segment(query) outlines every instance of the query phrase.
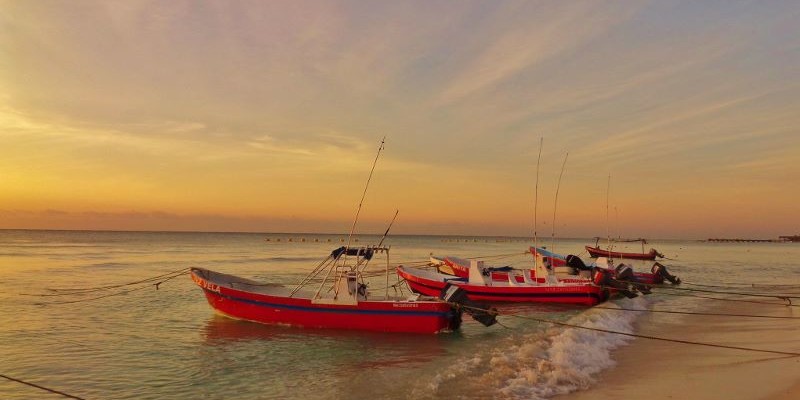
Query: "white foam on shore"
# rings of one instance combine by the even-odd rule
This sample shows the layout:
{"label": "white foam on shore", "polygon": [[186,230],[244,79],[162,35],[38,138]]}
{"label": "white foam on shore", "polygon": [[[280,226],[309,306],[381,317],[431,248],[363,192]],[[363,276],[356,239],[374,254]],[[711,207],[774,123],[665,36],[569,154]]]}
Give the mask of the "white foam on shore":
{"label": "white foam on shore", "polygon": [[[633,339],[627,336],[568,327],[557,326],[546,329],[514,336],[511,341],[504,339],[492,344],[455,364],[437,374],[428,388],[443,395],[451,386],[442,384],[448,381],[456,381],[466,393],[452,393],[458,395],[483,393],[494,398],[529,399],[544,399],[554,396],[588,388],[596,382],[596,374],[615,365],[612,355],[613,350]],[[633,333],[633,324],[639,313],[614,311],[599,309],[589,309],[565,321],[570,324],[629,333]],[[625,308],[647,308],[647,300],[641,298],[622,301]],[[536,315],[537,318],[547,319],[548,315]],[[606,303],[606,307],[618,307],[612,303]]]}

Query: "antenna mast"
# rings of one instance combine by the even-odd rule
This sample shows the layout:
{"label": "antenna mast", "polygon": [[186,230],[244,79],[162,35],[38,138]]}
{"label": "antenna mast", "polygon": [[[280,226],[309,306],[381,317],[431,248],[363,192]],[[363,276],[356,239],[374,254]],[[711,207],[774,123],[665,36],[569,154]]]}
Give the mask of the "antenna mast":
{"label": "antenna mast", "polygon": [[610,237],[610,228],[609,207],[610,187],[611,175],[609,172],[607,183],[606,217],[607,239],[607,247],[609,254],[609,260],[611,260],[611,250],[612,252]]}
{"label": "antenna mast", "polygon": [[348,238],[346,249],[350,248],[352,236],[354,232],[359,216],[366,193],[377,162],[380,154],[384,147],[385,139],[385,135],[379,146],[376,156],[374,160],[360,201],[357,210]]}
{"label": "antenna mast", "polygon": [[568,156],[568,152],[567,152],[564,159],[557,184],[557,190],[556,188],[554,207],[553,212],[552,235],[552,240],[551,251],[554,251],[555,247],[554,248],[555,240],[555,230],[556,212],[558,195],[563,174],[567,160]]}
{"label": "antenna mast", "polygon": [[538,241],[537,230],[538,216],[537,212],[538,206],[538,195],[539,175],[539,171],[541,155],[543,144],[543,137],[540,138],[539,150],[537,159],[536,170],[535,192],[534,207],[534,223],[533,230],[534,248],[538,248]]}

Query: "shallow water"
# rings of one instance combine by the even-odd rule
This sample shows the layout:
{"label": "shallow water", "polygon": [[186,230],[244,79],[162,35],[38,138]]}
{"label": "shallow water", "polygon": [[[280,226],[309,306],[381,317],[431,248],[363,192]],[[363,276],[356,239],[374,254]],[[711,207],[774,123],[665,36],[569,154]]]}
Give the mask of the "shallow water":
{"label": "shallow water", "polygon": [[[236,321],[213,314],[200,289],[186,276],[128,294],[74,303],[63,302],[106,294],[102,291],[85,296],[29,296],[54,293],[47,288],[83,288],[131,282],[195,265],[245,277],[289,284],[296,282],[344,239],[341,235],[20,231],[0,231],[0,270],[3,274],[3,289],[0,293],[0,373],[89,399],[145,399],[398,398],[542,398],[594,387],[598,372],[613,366],[613,350],[631,341],[622,336],[556,327],[517,317],[500,317],[501,324],[487,328],[466,319],[461,331],[429,336],[301,329]],[[729,244],[688,241],[656,241],[648,244],[665,254],[670,271],[691,283],[800,283],[800,245],[784,243]],[[525,239],[403,236],[389,238],[392,265],[426,261],[430,253],[465,257],[507,255],[488,259],[487,264],[530,267],[530,255],[522,254],[531,243]],[[569,307],[501,306],[502,311],[633,333],[638,313]],[[692,309],[702,307],[704,299],[662,294],[627,300],[614,300],[611,306]],[[0,399],[60,398],[1,378]],[[555,252],[579,254],[590,240],[565,239],[556,241]],[[370,283],[374,293],[386,284],[383,276]],[[378,238],[361,236],[359,244],[377,243]],[[649,268],[649,263],[640,262],[637,269]],[[634,244],[626,250],[642,250]],[[374,263],[376,270],[387,265]]]}

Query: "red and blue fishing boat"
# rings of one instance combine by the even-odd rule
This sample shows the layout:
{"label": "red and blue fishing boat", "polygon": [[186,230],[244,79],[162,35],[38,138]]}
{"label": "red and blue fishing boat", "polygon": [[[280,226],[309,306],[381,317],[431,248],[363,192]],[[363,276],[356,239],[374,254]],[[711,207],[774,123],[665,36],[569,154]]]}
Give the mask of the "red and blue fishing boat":
{"label": "red and blue fishing boat", "polygon": [[363,268],[351,268],[343,263],[344,258],[354,259],[354,265],[365,265],[374,253],[389,251],[384,247],[364,247],[347,249],[343,247],[333,251],[323,263],[329,268],[316,268],[317,272],[328,271],[333,278],[316,285],[316,290],[309,290],[308,285],[316,280],[320,273],[305,278],[301,284],[293,288],[278,284],[253,280],[200,268],[192,268],[191,275],[193,280],[203,291],[211,307],[220,314],[233,318],[267,324],[275,324],[311,328],[351,329],[373,331],[413,333],[432,333],[456,330],[461,322],[461,312],[457,307],[438,298],[439,293],[432,297],[418,296],[395,297],[372,294],[363,279]]}
{"label": "red and blue fishing boat", "polygon": [[[417,295],[407,296],[389,296],[389,248],[382,245],[389,228],[377,246],[350,247],[351,240],[371,177],[384,143],[382,141],[371,170],[346,245],[334,250],[293,288],[271,282],[263,282],[201,268],[191,268],[191,278],[203,291],[211,307],[218,312],[228,317],[267,324],[287,325],[310,328],[353,329],[358,330],[411,333],[433,333],[456,330],[460,325],[462,313],[459,301],[462,296],[456,291],[441,292],[429,297]],[[385,255],[386,292],[382,295],[370,292],[364,273],[373,257],[379,254]],[[495,322],[494,315],[476,315],[472,306],[470,314],[487,326]]]}

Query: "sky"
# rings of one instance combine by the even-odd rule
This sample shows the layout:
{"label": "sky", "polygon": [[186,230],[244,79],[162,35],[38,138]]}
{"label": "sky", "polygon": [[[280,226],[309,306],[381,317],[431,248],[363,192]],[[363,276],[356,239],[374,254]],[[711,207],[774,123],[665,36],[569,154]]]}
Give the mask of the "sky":
{"label": "sky", "polygon": [[416,234],[531,236],[535,223],[538,234],[572,237],[613,236],[663,238],[767,238],[800,233],[800,17],[800,2],[794,1],[358,1],[0,1],[0,229],[66,229],[297,232],[348,233],[381,139],[387,138],[362,208],[357,233],[380,233],[399,209],[393,233]]}

